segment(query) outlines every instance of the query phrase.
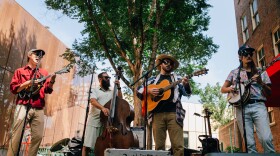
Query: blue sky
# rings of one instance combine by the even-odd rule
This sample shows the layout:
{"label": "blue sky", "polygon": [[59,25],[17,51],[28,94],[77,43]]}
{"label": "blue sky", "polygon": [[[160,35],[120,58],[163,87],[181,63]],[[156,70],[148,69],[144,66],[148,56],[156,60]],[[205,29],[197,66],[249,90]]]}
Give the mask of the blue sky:
{"label": "blue sky", "polygon": [[[209,14],[211,18],[210,22],[209,29],[205,34],[210,37],[214,37],[213,38],[214,43],[220,46],[217,53],[210,59],[206,67],[210,70],[208,74],[203,76],[193,78],[195,82],[199,83],[204,87],[208,82],[210,85],[214,85],[218,82],[222,85],[228,74],[232,69],[238,66],[238,59],[237,54],[238,46],[236,25],[234,7],[234,0],[209,0],[208,2],[214,7],[209,9]],[[16,0],[20,5],[43,25],[48,26],[50,31],[70,48],[74,40],[81,38],[80,32],[82,29],[83,25],[74,20],[72,20],[65,16],[59,13],[52,10],[47,10],[46,6],[43,0]],[[182,99],[185,101],[194,103],[198,103],[198,96],[193,96],[189,99]]]}

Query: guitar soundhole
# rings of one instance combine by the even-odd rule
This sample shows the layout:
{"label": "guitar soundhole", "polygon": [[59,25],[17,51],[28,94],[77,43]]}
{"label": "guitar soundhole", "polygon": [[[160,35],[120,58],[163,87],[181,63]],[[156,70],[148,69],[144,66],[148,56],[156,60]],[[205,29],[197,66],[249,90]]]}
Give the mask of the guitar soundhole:
{"label": "guitar soundhole", "polygon": [[153,99],[154,102],[158,102],[159,101],[162,99],[162,96],[155,96]]}

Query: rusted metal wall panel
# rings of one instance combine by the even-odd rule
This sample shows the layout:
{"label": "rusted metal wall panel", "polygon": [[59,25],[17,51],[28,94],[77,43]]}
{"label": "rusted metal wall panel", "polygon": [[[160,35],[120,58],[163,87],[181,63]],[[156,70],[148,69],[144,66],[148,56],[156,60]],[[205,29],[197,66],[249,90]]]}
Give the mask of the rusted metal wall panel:
{"label": "rusted metal wall panel", "polygon": [[[44,49],[46,53],[41,63],[41,67],[46,69],[50,74],[60,69],[69,63],[60,57],[68,47],[33,17],[23,8],[13,0],[0,0],[0,88],[0,146],[7,146],[8,134],[12,123],[13,111],[15,107],[15,95],[12,95],[9,90],[9,86],[14,70],[25,65],[27,62],[27,51],[34,48]],[[70,138],[77,134],[77,131],[80,131],[80,137],[82,132],[84,121],[86,103],[77,105],[77,89],[81,85],[74,86],[73,83],[74,73],[72,69],[71,72],[63,75],[57,75],[56,82],[54,86],[54,92],[50,95],[46,95],[45,120],[44,138],[41,145],[49,146],[61,139],[68,137]],[[82,81],[82,87],[84,79],[82,78],[77,81]],[[85,86],[87,91],[89,86]],[[84,92],[80,94],[87,94]]]}

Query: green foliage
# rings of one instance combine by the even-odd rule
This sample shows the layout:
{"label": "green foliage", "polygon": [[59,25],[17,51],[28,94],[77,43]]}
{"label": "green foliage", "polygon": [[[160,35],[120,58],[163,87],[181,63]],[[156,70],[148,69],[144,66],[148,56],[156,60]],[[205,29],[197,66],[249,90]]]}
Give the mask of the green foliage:
{"label": "green foliage", "polygon": [[[217,52],[218,46],[212,42],[212,38],[205,35],[204,31],[208,30],[209,21],[208,10],[211,6],[207,4],[207,0],[159,0],[157,1],[151,0],[131,1],[119,0],[45,0],[47,7],[61,12],[71,18],[75,19],[84,24],[84,30],[81,31],[83,38],[75,41],[72,46],[71,52],[64,55],[64,58],[69,59],[76,63],[80,69],[77,73],[82,76],[89,74],[96,68],[96,62],[108,61],[115,72],[118,66],[122,67],[125,74],[120,78],[134,94],[136,89],[143,81],[140,81],[132,87],[130,84],[136,81],[147,71],[151,70],[155,65],[156,56],[163,53],[173,55],[180,63],[180,67],[174,72],[183,76],[203,67],[206,65],[212,54]],[[139,107],[139,102],[136,96],[133,96],[134,106]],[[197,93],[197,87],[195,83],[192,83],[193,90]],[[153,70],[148,76],[156,74],[157,70]],[[139,116],[140,112],[136,112],[135,116]],[[124,96],[129,97],[129,95]],[[139,110],[139,108],[134,109]]]}
{"label": "green foliage", "polygon": [[233,147],[229,146],[224,150],[228,153],[236,153],[241,152],[241,149],[234,146]]}
{"label": "green foliage", "polygon": [[[203,35],[203,31],[207,31],[209,23],[208,8],[211,7],[205,0],[192,0],[188,1],[184,0],[173,0],[151,1],[147,0],[139,1],[107,0],[95,1],[84,1],[68,0],[64,1],[56,0],[44,0],[49,9],[59,10],[64,14],[83,23],[85,27],[82,33],[84,38],[74,42],[72,51],[74,51],[77,57],[81,57],[79,60],[79,64],[82,69],[94,66],[90,63],[101,61],[108,59],[114,69],[115,64],[123,67],[127,77],[138,77],[139,68],[143,68],[145,72],[154,62],[156,54],[165,53],[171,54],[178,58],[181,64],[180,68],[177,72],[180,74],[190,73],[196,69],[205,65],[209,59],[217,50],[218,46],[214,44],[211,37]],[[81,75],[86,75],[90,70],[81,70]]]}
{"label": "green foliage", "polygon": [[213,114],[212,113],[211,118],[213,122],[213,129],[215,130],[219,127],[225,125],[231,121],[233,117],[232,109],[228,108],[227,107],[227,101],[225,95],[223,95],[220,91],[221,87],[218,82],[215,86],[210,86],[208,83],[205,88],[199,91],[200,101],[203,105],[204,108],[208,108]]}

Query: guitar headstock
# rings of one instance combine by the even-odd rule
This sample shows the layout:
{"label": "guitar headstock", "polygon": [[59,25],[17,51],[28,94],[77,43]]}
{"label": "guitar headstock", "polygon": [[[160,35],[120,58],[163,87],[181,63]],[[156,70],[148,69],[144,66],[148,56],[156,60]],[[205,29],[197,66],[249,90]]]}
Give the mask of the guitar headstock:
{"label": "guitar headstock", "polygon": [[203,68],[203,69],[196,71],[191,75],[196,76],[204,75],[208,73],[209,69]]}
{"label": "guitar headstock", "polygon": [[54,73],[57,74],[69,73],[70,71],[69,67],[66,67]]}

